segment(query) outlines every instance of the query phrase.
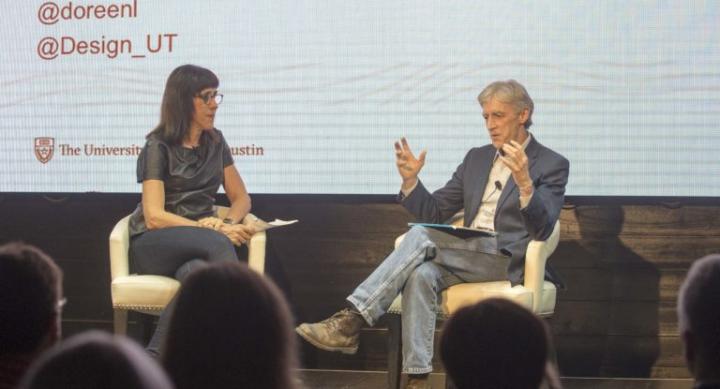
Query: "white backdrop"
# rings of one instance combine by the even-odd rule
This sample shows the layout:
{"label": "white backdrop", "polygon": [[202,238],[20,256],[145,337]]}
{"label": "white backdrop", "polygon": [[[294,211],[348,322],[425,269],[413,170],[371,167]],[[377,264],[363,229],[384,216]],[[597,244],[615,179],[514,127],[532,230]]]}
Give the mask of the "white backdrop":
{"label": "white backdrop", "polygon": [[565,155],[572,162],[568,195],[671,196],[720,196],[720,14],[720,3],[709,1],[390,1],[272,0],[178,1],[132,0],[112,1],[22,1],[3,8],[0,29],[0,134],[1,192],[139,192],[135,179],[135,162],[146,133],[157,123],[165,78],[175,66],[191,62],[212,69],[220,78],[225,99],[215,121],[235,150],[235,162],[252,193],[395,193],[399,186],[391,144],[404,135],[415,149],[428,149],[428,159],[420,178],[433,190],[444,183],[470,147],[489,143],[476,96],[486,84],[498,79],[514,78],[525,85],[537,104],[532,133],[542,143]]}

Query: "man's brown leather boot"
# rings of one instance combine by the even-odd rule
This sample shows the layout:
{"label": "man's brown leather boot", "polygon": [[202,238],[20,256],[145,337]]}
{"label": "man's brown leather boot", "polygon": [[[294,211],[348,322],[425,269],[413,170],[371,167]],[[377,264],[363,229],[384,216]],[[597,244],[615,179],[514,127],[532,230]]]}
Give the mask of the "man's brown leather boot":
{"label": "man's brown leather boot", "polygon": [[317,323],[304,323],[296,328],[296,332],[311,344],[321,349],[329,351],[338,351],[347,354],[356,354],[358,347],[360,330],[365,323],[365,321],[360,314],[349,309],[343,309],[327,319]]}

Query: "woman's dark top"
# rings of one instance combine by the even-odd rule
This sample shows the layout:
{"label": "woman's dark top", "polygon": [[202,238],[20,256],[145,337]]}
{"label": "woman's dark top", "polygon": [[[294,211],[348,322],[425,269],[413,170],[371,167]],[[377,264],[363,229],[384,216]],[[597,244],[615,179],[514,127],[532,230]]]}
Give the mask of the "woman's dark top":
{"label": "woman's dark top", "polygon": [[[144,180],[155,179],[164,181],[165,199],[165,211],[194,220],[214,215],[213,207],[216,193],[223,182],[225,167],[233,164],[231,152],[221,132],[216,130],[219,141],[214,141],[210,135],[205,132],[201,135],[200,146],[190,149],[180,145],[172,146],[165,143],[154,134],[150,135],[137,160],[137,182],[141,184]],[[129,230],[131,238],[147,230],[143,214],[142,203],[139,203],[129,222]]]}

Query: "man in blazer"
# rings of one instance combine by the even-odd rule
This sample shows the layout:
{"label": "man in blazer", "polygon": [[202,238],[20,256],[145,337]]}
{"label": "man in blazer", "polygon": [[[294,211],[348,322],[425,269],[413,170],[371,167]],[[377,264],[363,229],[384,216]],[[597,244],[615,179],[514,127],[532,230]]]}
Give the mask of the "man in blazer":
{"label": "man in blazer", "polygon": [[[515,285],[523,281],[525,251],[530,240],[544,240],[550,236],[562,207],[570,164],[565,158],[537,142],[529,132],[534,105],[525,88],[515,80],[493,82],[478,97],[491,141],[489,145],[471,149],[445,186],[431,194],[417,177],[425,162],[425,150],[416,157],[405,138],[395,144],[396,162],[402,183],[399,201],[422,222],[442,223],[454,216],[462,215],[465,226],[493,231],[494,234],[464,239],[430,228],[415,226],[408,232],[402,242],[347,299],[348,308],[319,323],[301,325],[295,330],[307,341],[323,350],[356,353],[358,346],[358,333],[364,324],[374,325],[399,293],[403,293],[403,371],[410,374],[409,388],[428,387],[427,375],[432,370],[433,340],[438,293],[452,285],[465,282],[509,280]],[[548,275],[548,279],[557,282],[555,277]]]}

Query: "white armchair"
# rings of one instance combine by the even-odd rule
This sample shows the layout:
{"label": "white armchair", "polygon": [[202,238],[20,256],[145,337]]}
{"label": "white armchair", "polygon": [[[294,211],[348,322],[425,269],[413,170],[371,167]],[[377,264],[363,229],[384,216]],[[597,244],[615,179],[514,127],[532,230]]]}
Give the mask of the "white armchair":
{"label": "white armchair", "polygon": [[[129,274],[129,268],[128,253],[130,240],[128,226],[130,214],[117,222],[110,235],[109,240],[111,276],[111,296],[114,314],[114,333],[124,335],[127,331],[127,312],[131,310],[154,315],[159,315],[176,293],[180,285],[177,280],[166,276]],[[255,233],[248,243],[248,266],[260,274],[264,273],[266,233],[264,231]],[[218,206],[216,209],[219,217],[223,219],[229,208]],[[249,213],[242,223],[250,223],[258,218]]]}
{"label": "white armchair", "polygon": [[[558,245],[560,230],[560,221],[555,224],[554,230],[546,241],[530,241],[526,252],[524,284],[511,286],[510,281],[503,281],[476,283],[466,283],[454,285],[442,292],[441,297],[441,304],[438,311],[438,317],[442,319],[446,318],[463,306],[471,305],[487,298],[496,297],[508,298],[525,307],[542,317],[550,317],[554,312],[556,301],[556,288],[554,284],[544,279],[546,262]],[[390,314],[389,327],[388,382],[390,388],[398,388],[400,384],[400,368],[402,356],[401,349],[401,332],[402,296],[398,296],[388,310]],[[405,235],[396,238],[395,247],[399,245]]]}

